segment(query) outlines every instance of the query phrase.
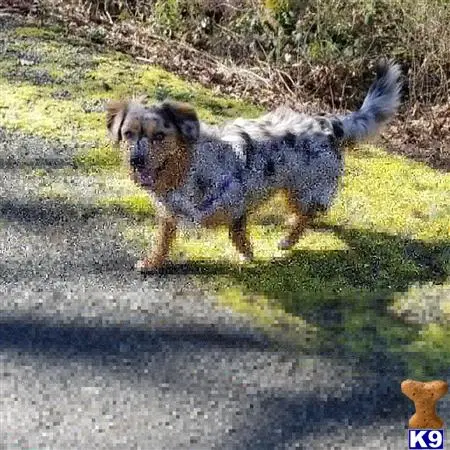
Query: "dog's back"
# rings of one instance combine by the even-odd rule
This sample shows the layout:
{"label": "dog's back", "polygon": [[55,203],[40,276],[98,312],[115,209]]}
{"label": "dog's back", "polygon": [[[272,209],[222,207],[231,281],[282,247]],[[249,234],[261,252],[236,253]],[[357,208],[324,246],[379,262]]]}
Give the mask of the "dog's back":
{"label": "dog's back", "polygon": [[376,79],[372,84],[361,107],[358,111],[342,116],[311,116],[296,112],[286,107],[281,107],[256,119],[238,119],[210,129],[203,135],[206,140],[218,147],[218,152],[228,152],[232,149],[243,167],[245,191],[251,200],[263,196],[273,190],[285,188],[297,193],[299,201],[307,212],[316,209],[324,210],[329,207],[337,188],[337,183],[343,169],[341,147],[344,142],[361,140],[373,134],[396,113],[400,100],[400,71],[398,65],[385,61],[378,66]]}

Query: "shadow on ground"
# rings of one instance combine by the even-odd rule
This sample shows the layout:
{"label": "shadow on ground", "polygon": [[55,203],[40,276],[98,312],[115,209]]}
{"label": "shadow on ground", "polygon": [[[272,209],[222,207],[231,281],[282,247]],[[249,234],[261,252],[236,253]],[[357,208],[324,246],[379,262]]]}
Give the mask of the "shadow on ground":
{"label": "shadow on ground", "polygon": [[93,205],[77,205],[62,200],[44,199],[34,199],[30,200],[0,200],[0,219],[4,219],[11,222],[17,222],[23,224],[27,224],[40,228],[51,227],[56,225],[69,224],[69,223],[74,225],[87,223],[91,219],[104,214],[104,209]]}
{"label": "shadow on ground", "polygon": [[[422,327],[406,323],[387,310],[396,294],[407,291],[411,285],[429,282],[437,284],[445,282],[448,277],[450,254],[448,241],[428,242],[367,230],[331,226],[327,228],[346,244],[347,250],[296,250],[284,259],[272,261],[258,261],[246,267],[216,262],[198,261],[170,266],[158,276],[168,274],[193,275],[238,286],[249,300],[255,295],[264,295],[289,314],[299,316],[319,329],[318,340],[311,344],[311,352],[356,358],[372,367],[384,367],[399,358],[416,368],[421,367],[422,373],[437,376],[450,365],[450,351],[439,347],[427,346],[417,353],[404,351],[410,344],[420,339]],[[79,205],[55,199],[33,199],[29,200],[7,199],[0,202],[0,218],[40,232],[57,228],[61,234],[75,233],[78,228],[84,229],[84,236],[89,236],[89,227],[94,227],[105,218],[105,208],[89,205]],[[86,255],[69,256],[55,266],[59,271],[77,273],[132,270],[133,257],[118,244],[119,234],[104,234],[98,229],[86,242],[78,244]],[[19,268],[6,265],[2,268],[26,276],[30,267]],[[110,214],[108,220],[114,222],[121,214]],[[64,251],[72,251],[77,248],[75,242]],[[108,246],[100,241],[110,239]]]}
{"label": "shadow on ground", "polygon": [[43,156],[41,157],[36,157],[32,159],[22,159],[4,158],[0,157],[0,166],[3,170],[8,169],[55,169],[74,168],[74,163],[66,159],[55,157],[49,157]]}
{"label": "shadow on ground", "polygon": [[[333,448],[338,442],[346,446],[342,448],[364,448],[364,430],[373,430],[373,435],[382,435],[381,425],[392,428],[394,434],[406,434],[406,424],[413,411],[410,403],[400,391],[401,375],[386,377],[376,375],[358,380],[362,383],[355,386],[348,395],[334,394],[324,398],[315,393],[294,396],[288,395],[269,395],[261,401],[261,408],[265,413],[253,418],[254,420],[244,428],[237,431],[239,445],[231,448],[250,449],[297,448],[310,448],[312,442],[318,444],[317,448],[321,448],[320,442],[325,439],[324,447]],[[349,440],[358,441],[358,434],[361,440],[353,447]],[[296,446],[306,440],[310,442],[304,447]],[[379,443],[380,448],[391,448],[382,446],[388,442]],[[291,443],[292,447],[284,447]]]}
{"label": "shadow on ground", "polygon": [[0,349],[10,349],[27,350],[42,354],[59,354],[64,358],[87,358],[115,356],[127,359],[131,365],[130,358],[136,364],[146,356],[155,353],[164,352],[164,347],[170,345],[173,349],[182,348],[184,344],[190,344],[200,348],[233,348],[263,350],[268,346],[257,339],[243,334],[220,332],[214,326],[206,327],[202,325],[176,327],[172,326],[159,329],[150,329],[123,325],[119,326],[85,326],[52,324],[43,320],[12,319],[0,320]]}
{"label": "shadow on ground", "polygon": [[29,226],[34,229],[39,228],[50,228],[54,226],[61,226],[70,224],[74,227],[78,225],[82,226],[92,221],[92,219],[101,219],[108,218],[112,221],[127,218],[136,221],[144,219],[151,221],[153,216],[145,210],[142,217],[136,217],[136,213],[127,209],[125,205],[110,203],[95,204],[95,199],[91,202],[77,203],[70,199],[66,198],[46,198],[43,193],[42,196],[30,196],[30,198],[10,198],[0,199],[0,220],[5,220],[11,222],[19,223],[25,226]]}
{"label": "shadow on ground", "polygon": [[117,228],[118,222],[125,218],[126,214],[109,207],[99,207],[92,204],[76,204],[69,201],[57,199],[23,198],[10,198],[0,200],[0,235],[3,240],[4,255],[0,260],[0,280],[4,283],[16,283],[32,286],[34,282],[49,278],[76,279],[80,276],[99,274],[112,276],[113,272],[123,277],[127,271],[134,276],[133,268],[136,258],[131,249],[126,246]]}
{"label": "shadow on ground", "polygon": [[187,264],[171,265],[165,271],[169,273],[194,274],[199,277],[213,278],[218,277],[234,286],[239,286],[250,305],[255,295],[264,295],[288,313],[298,316],[319,328],[318,340],[311,347],[311,351],[357,359],[373,368],[381,369],[390,365],[397,359],[410,364],[409,370],[419,369],[426,376],[439,376],[450,366],[450,351],[438,346],[427,346],[417,353],[407,351],[408,345],[420,338],[423,328],[418,325],[409,324],[393,314],[388,309],[396,295],[406,292],[411,285],[431,282],[437,284],[444,283],[449,277],[450,246],[448,241],[430,243],[389,234],[365,230],[349,229],[338,226],[326,227],[347,244],[348,250],[296,250],[284,259],[273,261],[258,261],[246,267],[238,267],[228,264],[204,261],[194,261]]}
{"label": "shadow on ground", "polygon": [[[322,375],[339,388],[324,395],[319,389],[310,389],[318,381],[305,379],[292,391],[269,387],[258,387],[254,394],[245,394],[246,388],[235,382],[230,384],[227,372],[236,373],[249,352],[256,355],[250,358],[247,376],[252,380],[259,369],[254,364],[262,359],[261,352],[267,351],[267,345],[259,340],[237,333],[228,333],[200,325],[157,328],[150,330],[127,325],[115,326],[100,326],[59,325],[43,321],[34,321],[30,318],[18,320],[0,320],[0,351],[12,350],[46,359],[54,366],[70,364],[95,365],[103,370],[124,374],[134,379],[137,375],[151,385],[166,385],[165,390],[186,391],[204,397],[210,388],[211,377],[215,376],[217,383],[222,383],[219,392],[240,389],[246,397],[241,406],[241,414],[245,422],[245,427],[241,428],[239,419],[235,425],[233,442],[239,442],[239,448],[273,448],[282,444],[301,439],[319,430],[348,427],[353,434],[359,427],[370,426],[379,421],[398,423],[399,417],[408,417],[408,401],[400,392],[399,385],[404,373],[381,370],[339,383],[339,375],[328,374]],[[203,378],[197,372],[199,360],[209,376]],[[219,363],[222,358],[230,359],[227,371]],[[297,369],[302,372],[302,360],[300,356]],[[192,374],[201,377],[193,383]],[[234,448],[230,441],[226,448]],[[278,381],[268,383],[278,385]]]}

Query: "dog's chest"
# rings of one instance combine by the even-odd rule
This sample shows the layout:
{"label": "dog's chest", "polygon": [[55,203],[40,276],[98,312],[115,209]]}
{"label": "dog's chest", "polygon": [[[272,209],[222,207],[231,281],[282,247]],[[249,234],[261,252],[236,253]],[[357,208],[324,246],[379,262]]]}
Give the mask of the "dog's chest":
{"label": "dog's chest", "polygon": [[222,152],[215,148],[203,148],[202,152],[197,154],[190,172],[184,184],[179,188],[168,193],[163,200],[167,208],[180,219],[188,223],[202,223],[204,218],[216,214],[219,210],[227,212],[226,216],[231,218],[242,214],[245,195],[244,173],[245,169],[239,158],[227,151]]}

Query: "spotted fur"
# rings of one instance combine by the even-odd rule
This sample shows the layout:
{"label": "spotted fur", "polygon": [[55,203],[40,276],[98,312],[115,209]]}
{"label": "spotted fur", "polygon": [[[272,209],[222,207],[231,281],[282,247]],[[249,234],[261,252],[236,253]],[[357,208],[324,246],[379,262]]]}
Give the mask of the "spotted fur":
{"label": "spotted fur", "polygon": [[[290,231],[278,246],[283,249],[289,249],[295,244],[312,218],[329,208],[335,196],[343,169],[342,148],[346,142],[361,140],[373,134],[394,115],[399,105],[400,93],[400,71],[397,65],[385,61],[378,69],[377,75],[359,111],[344,116],[309,116],[285,107],[281,107],[256,119],[237,119],[218,126],[209,125],[199,121],[193,106],[168,101],[148,106],[141,102],[110,103],[107,112],[107,125],[115,141],[125,141],[129,151],[130,165],[136,182],[149,191],[159,206],[161,216],[169,228],[159,232],[161,236],[174,236],[173,226],[179,222],[203,226],[228,225],[231,239],[240,253],[249,260],[252,256],[251,246],[246,236],[246,217],[249,210],[276,191],[284,190],[294,217]],[[168,252],[161,252],[161,243],[150,258],[144,260],[140,268],[154,269],[162,265]],[[170,246],[165,241],[164,249]]]}

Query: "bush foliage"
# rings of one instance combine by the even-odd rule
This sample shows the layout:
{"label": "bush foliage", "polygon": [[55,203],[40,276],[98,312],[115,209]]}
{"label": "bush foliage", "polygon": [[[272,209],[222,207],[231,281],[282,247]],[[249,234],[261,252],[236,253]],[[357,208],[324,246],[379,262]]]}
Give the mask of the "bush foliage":
{"label": "bush foliage", "polygon": [[382,56],[392,57],[401,62],[408,79],[406,94],[411,103],[433,104],[447,102],[449,97],[450,49],[450,0],[220,0],[95,0],[91,1],[69,0],[44,0],[52,7],[64,4],[65,8],[77,8],[93,20],[106,19],[110,23],[133,21],[160,36],[185,42],[202,51],[224,59],[233,64],[252,66],[266,64],[286,72],[285,82],[289,85],[290,80],[302,80],[303,88],[323,98],[342,89],[342,94],[330,99],[334,106],[349,106],[345,86],[354,87],[356,78],[366,82],[365,75],[369,76],[369,65]]}

